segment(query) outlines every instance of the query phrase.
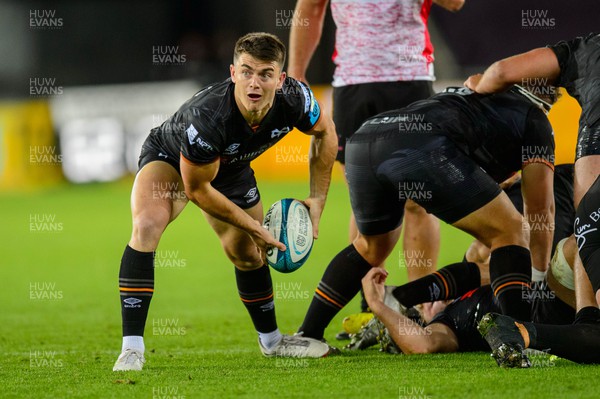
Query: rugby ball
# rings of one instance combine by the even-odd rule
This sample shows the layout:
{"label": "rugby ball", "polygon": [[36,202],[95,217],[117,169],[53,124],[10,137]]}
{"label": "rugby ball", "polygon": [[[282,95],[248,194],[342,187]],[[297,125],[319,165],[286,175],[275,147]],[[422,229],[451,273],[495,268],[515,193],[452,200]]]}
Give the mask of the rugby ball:
{"label": "rugby ball", "polygon": [[274,247],[267,249],[266,259],[268,264],[274,269],[283,273],[289,273],[294,271],[301,267],[307,260],[312,248],[313,243],[312,224],[308,208],[301,202],[295,199],[287,198],[276,202],[271,206],[265,216],[263,224],[274,237],[277,240],[286,245],[286,249],[285,253]]}

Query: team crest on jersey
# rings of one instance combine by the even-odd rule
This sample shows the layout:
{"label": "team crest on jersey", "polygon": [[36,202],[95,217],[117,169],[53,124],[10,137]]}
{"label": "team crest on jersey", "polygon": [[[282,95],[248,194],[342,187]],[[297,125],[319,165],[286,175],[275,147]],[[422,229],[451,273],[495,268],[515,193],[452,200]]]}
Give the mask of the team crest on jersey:
{"label": "team crest on jersey", "polygon": [[198,132],[193,125],[194,124],[191,124],[186,131],[188,136],[188,140],[191,145],[197,144],[198,145],[202,148],[209,150],[212,150],[212,146],[206,142],[200,137]]}
{"label": "team crest on jersey", "polygon": [[274,138],[279,137],[290,132],[291,128],[286,126],[280,130],[281,129],[273,129],[271,132],[271,138]]}
{"label": "team crest on jersey", "polygon": [[224,155],[232,155],[238,152],[240,145],[240,143],[233,143],[224,150]]}

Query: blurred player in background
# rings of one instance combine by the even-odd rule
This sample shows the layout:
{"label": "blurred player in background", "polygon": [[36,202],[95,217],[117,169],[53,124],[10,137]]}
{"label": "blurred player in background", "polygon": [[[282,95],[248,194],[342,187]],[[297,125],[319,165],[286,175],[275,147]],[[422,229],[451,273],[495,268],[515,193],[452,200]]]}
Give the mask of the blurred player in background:
{"label": "blurred player in background", "polygon": [[[337,255],[327,267],[300,330],[305,336],[320,339],[332,318],[361,290],[361,280],[371,268],[380,266],[392,251],[399,237],[406,198],[412,198],[427,210],[446,222],[470,234],[490,248],[490,278],[493,291],[503,312],[521,320],[530,320],[530,306],[522,297],[522,289],[530,285],[532,264],[547,265],[550,261],[554,215],[553,180],[554,141],[552,129],[545,114],[556,99],[548,97],[548,103],[520,87],[515,87],[508,92],[491,96],[480,96],[465,88],[453,88],[399,110],[389,111],[368,119],[347,143],[346,170],[352,206],[360,233],[352,244]],[[522,169],[525,221],[542,221],[546,226],[530,238],[521,216],[498,184]],[[449,290],[450,285],[438,288]]]}
{"label": "blurred player in background", "polygon": [[310,215],[316,237],[330,182],[330,177],[336,150],[336,133],[331,119],[321,113],[319,105],[307,85],[285,76],[284,68],[286,49],[277,37],[264,33],[251,33],[239,39],[235,46],[230,79],[210,86],[195,94],[169,119],[152,131],[142,147],[139,166],[131,197],[133,232],[122,258],[119,279],[121,300],[123,335],[122,352],[112,370],[141,370],[145,361],[143,333],[154,286],[154,252],[167,225],[179,215],[189,199],[201,208],[208,222],[218,236],[226,254],[234,265],[238,291],[259,335],[259,346],[264,356],[322,357],[329,353],[330,347],[323,342],[299,337],[281,335],[277,327],[269,268],[264,263],[264,254],[269,245],[286,250],[262,225],[263,208],[250,162],[276,143],[295,127],[313,137],[309,157],[310,173],[310,195],[304,202],[310,209]]}
{"label": "blurred player in background", "polygon": [[[427,26],[432,0],[390,0],[382,1],[366,0],[331,0],[331,10],[336,26],[336,38],[333,59],[336,67],[333,79],[333,116],[338,136],[338,160],[344,170],[346,141],[360,126],[368,118],[385,111],[404,107],[415,101],[427,98],[433,94],[432,82],[435,78],[433,68],[433,50]],[[404,240],[403,244],[409,281],[436,270],[439,247],[439,221],[410,199],[406,204]],[[295,14],[308,20],[308,26],[292,25],[290,36],[290,59],[288,69],[289,75],[307,83],[306,71],[321,37],[328,0],[297,0]],[[437,4],[451,11],[458,11],[463,5],[465,0],[433,0]],[[353,214],[351,214],[349,232],[350,243],[356,238],[357,230]],[[363,300],[363,311],[367,309]]]}

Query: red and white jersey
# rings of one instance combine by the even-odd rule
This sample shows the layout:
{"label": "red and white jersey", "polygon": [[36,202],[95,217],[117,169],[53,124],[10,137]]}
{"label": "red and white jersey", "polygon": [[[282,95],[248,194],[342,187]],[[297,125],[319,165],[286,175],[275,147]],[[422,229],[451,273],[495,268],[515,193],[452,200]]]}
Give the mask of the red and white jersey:
{"label": "red and white jersey", "polygon": [[336,66],[332,86],[337,87],[354,84],[375,82],[429,80],[435,80],[433,69],[433,47],[431,43],[427,26],[432,0],[331,0],[331,10],[337,29],[336,34],[335,51],[332,58]]}

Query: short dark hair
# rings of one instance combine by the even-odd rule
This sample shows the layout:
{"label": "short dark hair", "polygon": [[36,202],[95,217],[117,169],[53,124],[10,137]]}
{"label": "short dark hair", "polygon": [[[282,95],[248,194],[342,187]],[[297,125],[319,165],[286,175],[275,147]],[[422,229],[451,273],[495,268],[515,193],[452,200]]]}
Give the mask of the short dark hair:
{"label": "short dark hair", "polygon": [[285,46],[277,36],[263,32],[253,32],[245,35],[238,40],[235,45],[233,59],[235,63],[238,58],[242,53],[246,53],[255,58],[262,61],[276,61],[283,69],[286,57],[286,50]]}

